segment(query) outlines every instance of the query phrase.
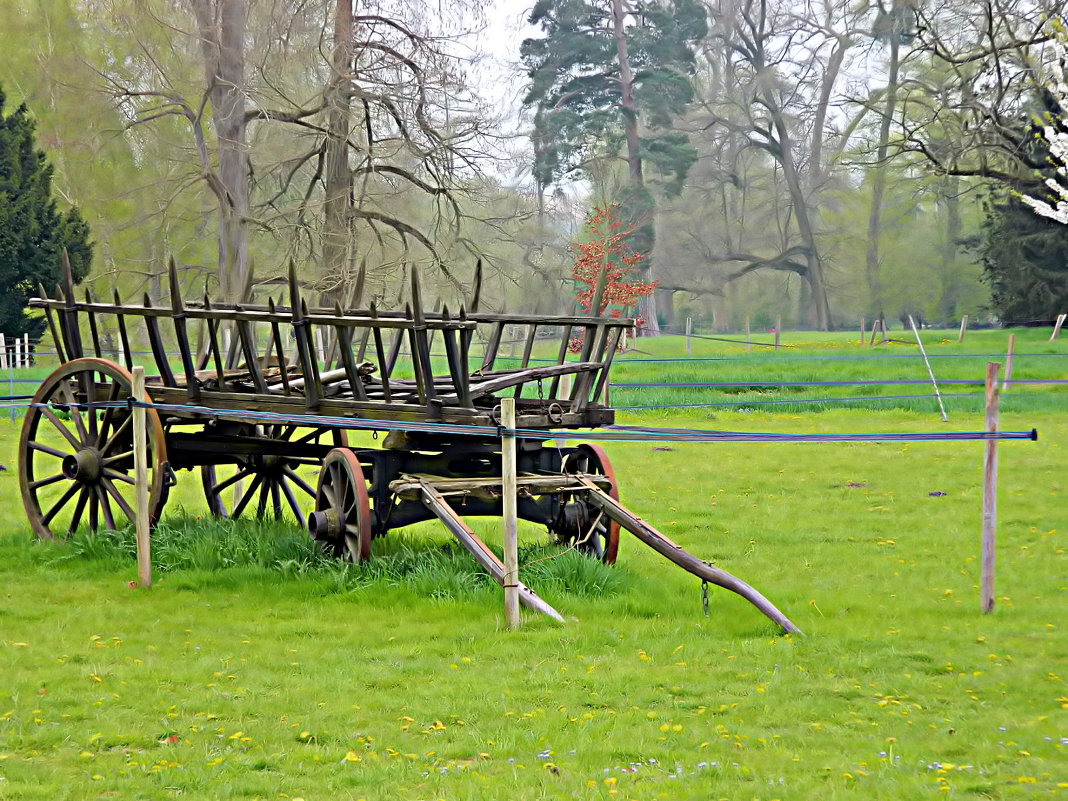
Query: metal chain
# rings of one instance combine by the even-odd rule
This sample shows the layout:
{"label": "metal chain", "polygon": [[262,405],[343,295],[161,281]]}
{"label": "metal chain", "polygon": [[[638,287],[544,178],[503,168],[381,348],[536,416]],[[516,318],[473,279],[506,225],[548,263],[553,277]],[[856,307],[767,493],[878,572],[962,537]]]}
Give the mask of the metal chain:
{"label": "metal chain", "polygon": [[702,610],[705,618],[710,618],[709,607],[709,594],[708,590],[709,584],[706,580],[702,580],[701,590],[702,594]]}

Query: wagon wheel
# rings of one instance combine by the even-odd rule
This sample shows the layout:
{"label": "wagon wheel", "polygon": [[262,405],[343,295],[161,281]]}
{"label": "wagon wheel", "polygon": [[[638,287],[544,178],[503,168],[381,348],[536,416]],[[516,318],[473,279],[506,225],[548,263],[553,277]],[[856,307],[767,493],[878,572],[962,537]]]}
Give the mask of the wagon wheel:
{"label": "wagon wheel", "polygon": [[[132,389],[132,375],[120,365],[98,358],[81,358],[64,364],[41,383],[27,411],[21,431],[19,478],[22,497],[29,522],[38,538],[51,538],[58,533],[69,537],[84,520],[93,532],[103,527],[113,530],[135,519],[133,436],[132,416],[127,404]],[[168,488],[164,431],[156,410],[148,408],[145,415],[150,476],[149,497],[150,520],[155,523],[165,502]]]}
{"label": "wagon wheel", "polygon": [[[560,515],[551,530],[561,544],[575,544],[580,552],[597,557],[607,564],[613,564],[617,559],[620,525],[606,516],[590,504],[576,497],[563,504]],[[608,456],[600,446],[584,443],[563,457],[561,473],[581,473],[606,476],[611,482],[611,487],[606,494],[618,501],[618,484]]]}
{"label": "wagon wheel", "polygon": [[[303,528],[307,523],[302,509],[317,494],[311,483],[321,459],[312,457],[296,457],[267,454],[251,454],[239,456],[233,466],[206,465],[201,467],[201,479],[209,510],[214,517],[235,518],[254,510],[257,517],[265,517],[269,510],[275,519],[282,519],[288,509]],[[294,424],[271,424],[257,427],[252,434],[268,440],[319,444],[328,436],[334,447],[346,445],[346,432],[335,429],[303,428]],[[228,506],[224,496],[239,486],[239,482],[244,482],[234,494],[234,503]]]}
{"label": "wagon wheel", "polygon": [[372,537],[371,512],[364,473],[355,453],[347,448],[335,448],[329,452],[322,464],[315,501],[315,510],[307,517],[310,536],[337,557],[346,553],[353,562],[364,563],[370,558]]}

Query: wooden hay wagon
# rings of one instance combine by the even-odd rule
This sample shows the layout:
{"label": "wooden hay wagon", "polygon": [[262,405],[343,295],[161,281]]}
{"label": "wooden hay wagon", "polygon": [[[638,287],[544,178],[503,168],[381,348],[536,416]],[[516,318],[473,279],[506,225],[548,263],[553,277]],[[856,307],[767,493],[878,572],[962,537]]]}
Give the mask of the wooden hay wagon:
{"label": "wooden hay wagon", "polygon": [[[417,273],[411,272],[411,303],[402,312],[365,308],[308,308],[291,267],[288,304],[232,305],[182,301],[177,270],[170,265],[170,305],[138,304],[77,299],[64,258],[65,286],[51,297],[43,288],[32,304],[44,310],[61,364],[40,386],[26,414],[20,441],[20,485],[29,522],[38,537],[67,536],[85,524],[92,530],[117,528],[134,521],[132,403],[147,403],[151,519],[159,519],[178,470],[199,470],[209,510],[216,516],[292,516],[328,551],[360,562],[370,558],[372,540],[398,528],[437,517],[499,584],[504,580],[504,566],[459,516],[502,515],[500,398],[511,394],[517,407],[517,517],[545,526],[554,540],[609,563],[616,561],[621,527],[700,578],[742,594],[787,631],[798,630],[752,587],[685,552],[619,504],[615,477],[605,452],[597,445],[545,446],[553,431],[591,429],[611,424],[615,413],[603,403],[613,357],[630,320],[579,316],[541,317],[479,312],[480,269],[468,310],[424,312]],[[146,344],[151,360],[144,399],[131,398],[134,348]],[[349,431],[389,432],[379,448],[348,448]],[[556,331],[555,360],[534,361],[534,346],[544,331]],[[527,606],[558,617],[537,595],[521,585],[520,598]],[[507,331],[524,332],[512,359],[500,355]],[[107,358],[103,342],[118,342],[118,358]],[[582,342],[576,359],[568,354],[575,341]]]}

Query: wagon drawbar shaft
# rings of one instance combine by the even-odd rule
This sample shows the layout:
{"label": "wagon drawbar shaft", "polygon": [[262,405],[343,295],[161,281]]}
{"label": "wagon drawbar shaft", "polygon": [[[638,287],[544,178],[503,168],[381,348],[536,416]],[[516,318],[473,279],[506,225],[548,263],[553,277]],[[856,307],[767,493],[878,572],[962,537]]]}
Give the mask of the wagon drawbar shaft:
{"label": "wagon drawbar shaft", "polygon": [[[504,566],[458,516],[502,516],[502,451],[498,437],[500,399],[510,395],[516,406],[517,517],[544,526],[555,542],[614,564],[623,529],[693,575],[741,595],[789,633],[799,630],[753,587],[687,553],[619,503],[618,486],[608,456],[597,445],[546,447],[546,439],[615,422],[604,392],[618,344],[633,320],[582,316],[530,316],[481,312],[481,265],[477,264],[471,294],[457,311],[425,312],[418,271],[410,270],[411,297],[402,312],[361,306],[362,269],[350,307],[309,308],[292,264],[286,280],[287,297],[252,303],[185,302],[176,263],[169,263],[169,302],[111,303],[76,299],[69,262],[63,255],[63,286],[50,295],[43,286],[32,304],[43,310],[62,365],[41,383],[26,414],[20,438],[20,486],[28,519],[37,537],[69,536],[80,528],[115,529],[134,519],[132,407],[145,404],[150,521],[160,518],[177,470],[199,471],[209,512],[218,517],[293,517],[326,551],[360,562],[371,557],[372,539],[420,521],[439,519],[494,579],[504,583]],[[144,398],[133,395],[134,344],[147,343],[150,360]],[[350,431],[390,429],[380,448],[350,448]],[[522,603],[557,620],[561,616],[528,588],[520,587]],[[508,333],[521,336],[522,353],[505,364],[499,350]],[[535,352],[556,355],[550,364],[533,365]]]}

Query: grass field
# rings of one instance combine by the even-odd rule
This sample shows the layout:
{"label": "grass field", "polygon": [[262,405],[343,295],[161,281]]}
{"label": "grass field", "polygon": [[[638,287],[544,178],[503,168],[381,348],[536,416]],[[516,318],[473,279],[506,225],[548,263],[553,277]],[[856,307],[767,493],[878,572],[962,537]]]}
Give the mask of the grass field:
{"label": "grass field", "polygon": [[[151,591],[134,590],[129,534],[79,538],[69,543],[33,543],[18,499],[14,425],[0,422],[0,510],[8,519],[0,544],[0,799],[164,798],[443,799],[871,799],[1068,797],[1067,503],[1068,429],[1062,388],[1009,390],[1002,429],[1039,429],[1040,441],[1001,444],[997,611],[980,615],[978,588],[982,447],[981,443],[609,445],[625,503],[692,552],[755,584],[808,634],[785,637],[744,601],[717,589],[704,616],[699,584],[626,535],[615,569],[566,556],[532,564],[522,577],[570,620],[563,626],[528,615],[519,634],[503,631],[500,592],[479,576],[440,528],[426,524],[376,542],[376,561],[364,568],[324,561],[291,527],[211,524],[191,476],[182,476],[167,524],[157,537],[157,584]],[[870,406],[675,410],[626,415],[619,422],[759,431],[822,432],[980,430],[979,406],[949,403],[950,425],[940,424],[932,398],[909,408]],[[620,366],[615,381],[819,380],[827,371],[786,357],[868,353],[798,333],[794,353],[760,357],[721,343],[695,344],[695,355],[742,356],[739,361]],[[927,376],[919,360],[827,362],[837,375],[871,378]],[[972,332],[966,345],[931,343],[935,353],[1001,353],[1005,332]],[[1017,360],[1018,377],[1067,378],[1064,358]],[[936,361],[936,374],[982,378],[984,358]],[[524,527],[522,563],[547,557],[543,533]],[[680,357],[681,339],[640,345],[657,357]],[[1018,352],[1044,349],[1042,331],[1018,335]],[[705,390],[669,390],[681,402],[709,402]],[[493,520],[476,527],[488,541],[500,541]],[[665,402],[633,390],[643,405]]]}

